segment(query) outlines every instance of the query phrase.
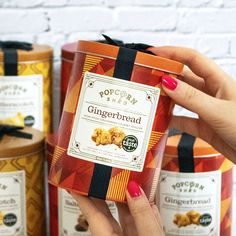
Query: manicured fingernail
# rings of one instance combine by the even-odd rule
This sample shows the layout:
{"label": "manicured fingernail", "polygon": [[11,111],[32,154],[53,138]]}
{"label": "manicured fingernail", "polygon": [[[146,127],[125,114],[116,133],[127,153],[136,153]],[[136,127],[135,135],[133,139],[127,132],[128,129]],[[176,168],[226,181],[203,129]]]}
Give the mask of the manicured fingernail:
{"label": "manicured fingernail", "polygon": [[141,196],[142,194],[141,190],[138,184],[134,181],[130,181],[128,184],[127,188],[129,193],[132,198],[135,198]]}
{"label": "manicured fingernail", "polygon": [[168,75],[164,75],[163,77],[162,75],[162,85],[171,90],[175,90],[178,84],[178,82],[172,77]]}

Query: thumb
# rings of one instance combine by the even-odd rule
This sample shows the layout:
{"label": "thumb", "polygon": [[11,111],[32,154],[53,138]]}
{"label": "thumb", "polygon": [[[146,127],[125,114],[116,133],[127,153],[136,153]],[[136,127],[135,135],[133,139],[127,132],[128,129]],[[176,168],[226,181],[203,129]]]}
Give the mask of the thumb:
{"label": "thumb", "polygon": [[182,81],[172,77],[168,75],[164,75],[162,78],[162,86],[167,95],[171,97],[177,104],[182,106],[196,113],[202,118],[205,120],[216,120],[219,109],[220,104],[218,100],[218,99],[215,98],[206,94]]}
{"label": "thumb", "polygon": [[159,217],[154,212],[145,194],[138,184],[134,181],[130,181],[128,185],[128,190],[126,194],[128,206],[131,214],[134,220],[137,231],[139,236],[147,236],[145,235],[154,236],[164,236],[164,234],[163,230],[161,226],[161,221]]}

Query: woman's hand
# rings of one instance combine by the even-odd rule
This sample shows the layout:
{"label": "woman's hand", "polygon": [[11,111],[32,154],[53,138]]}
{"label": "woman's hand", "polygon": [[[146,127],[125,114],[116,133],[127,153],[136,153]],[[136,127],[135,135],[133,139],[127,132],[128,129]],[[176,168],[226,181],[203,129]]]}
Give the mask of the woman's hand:
{"label": "woman's hand", "polygon": [[175,128],[201,138],[209,143],[225,156],[235,163],[236,163],[236,83],[212,61],[196,51],[191,49],[175,47],[157,47],[150,50],[157,55],[181,62],[187,66],[180,77],[178,79],[168,76],[164,76],[162,82],[163,88],[168,95],[178,104],[198,114],[200,119],[196,119],[184,117],[173,117],[171,124],[171,128]]}
{"label": "woman's hand", "polygon": [[143,191],[136,182],[132,181],[128,185],[128,190],[126,193],[127,201],[128,205],[121,203],[117,204],[118,210],[119,212],[120,224],[114,219],[105,201],[96,199],[91,199],[87,197],[73,193],[71,194],[77,201],[81,210],[86,218],[88,222],[90,230],[93,236],[113,236],[117,235],[132,236],[138,235],[139,236],[164,236],[164,232],[163,232],[160,218],[158,210],[156,205],[150,205]]}

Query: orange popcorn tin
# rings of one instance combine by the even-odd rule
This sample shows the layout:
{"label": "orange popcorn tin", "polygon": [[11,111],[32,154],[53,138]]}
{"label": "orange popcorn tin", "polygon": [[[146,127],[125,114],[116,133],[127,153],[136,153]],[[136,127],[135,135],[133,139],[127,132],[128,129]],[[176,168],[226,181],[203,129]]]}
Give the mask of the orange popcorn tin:
{"label": "orange popcorn tin", "polygon": [[[91,232],[89,230],[89,226],[87,221],[80,209],[76,201],[66,190],[58,188],[51,184],[49,184],[49,198],[50,224],[49,222],[50,228],[50,236],[67,235],[82,236],[80,235],[87,236],[91,236]],[[47,136],[46,143],[46,155],[48,164],[48,168],[50,168],[55,147],[57,140],[57,135],[51,134]],[[116,206],[114,202],[106,202],[114,218],[118,220],[118,212]]]}
{"label": "orange popcorn tin", "polygon": [[76,49],[77,43],[75,42],[73,43],[68,43],[62,46],[61,53],[61,111],[63,108],[64,102],[69,81],[73,64],[74,57]]}
{"label": "orange popcorn tin", "polygon": [[114,201],[125,202],[125,193],[128,182],[134,180],[142,186],[150,202],[154,200],[166,139],[166,133],[173,106],[171,99],[163,91],[161,85],[161,77],[166,74],[177,75],[182,72],[183,64],[153,55],[148,50],[149,46],[141,44],[122,44],[108,38],[108,44],[90,41],[78,41],[72,73],[68,88],[59,129],[59,135],[53,158],[49,179],[50,183],[62,188],[88,196]]}
{"label": "orange popcorn tin", "polygon": [[181,134],[178,133],[168,138],[167,144],[162,164],[162,168],[159,181],[158,204],[166,235],[194,235],[198,236],[213,235],[230,236],[232,228],[232,198],[233,176],[233,163],[231,162],[218,152],[206,142],[185,133]]}

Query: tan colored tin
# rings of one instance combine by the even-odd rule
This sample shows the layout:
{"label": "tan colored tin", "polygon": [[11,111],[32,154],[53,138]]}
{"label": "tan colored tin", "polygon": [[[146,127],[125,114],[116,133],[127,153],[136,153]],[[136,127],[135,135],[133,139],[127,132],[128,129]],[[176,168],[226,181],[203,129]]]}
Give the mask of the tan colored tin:
{"label": "tan colored tin", "polygon": [[[0,143],[0,195],[1,203],[0,214],[3,220],[0,220],[0,236],[11,235],[15,235],[18,231],[19,235],[38,236],[45,236],[45,220],[44,197],[44,174],[43,170],[44,162],[44,137],[43,133],[31,128],[26,128],[22,131],[33,134],[33,139],[26,139],[4,135]],[[15,224],[8,226],[10,219]]]}
{"label": "tan colored tin", "polygon": [[[17,50],[18,60],[18,75],[34,75],[41,74],[43,77],[43,111],[42,109],[43,117],[43,131],[47,133],[51,131],[51,94],[52,72],[52,63],[53,49],[49,46],[45,45],[41,45],[33,44],[33,50],[29,51]],[[4,57],[3,53],[0,49],[0,75],[4,75],[4,67],[3,63]]]}

